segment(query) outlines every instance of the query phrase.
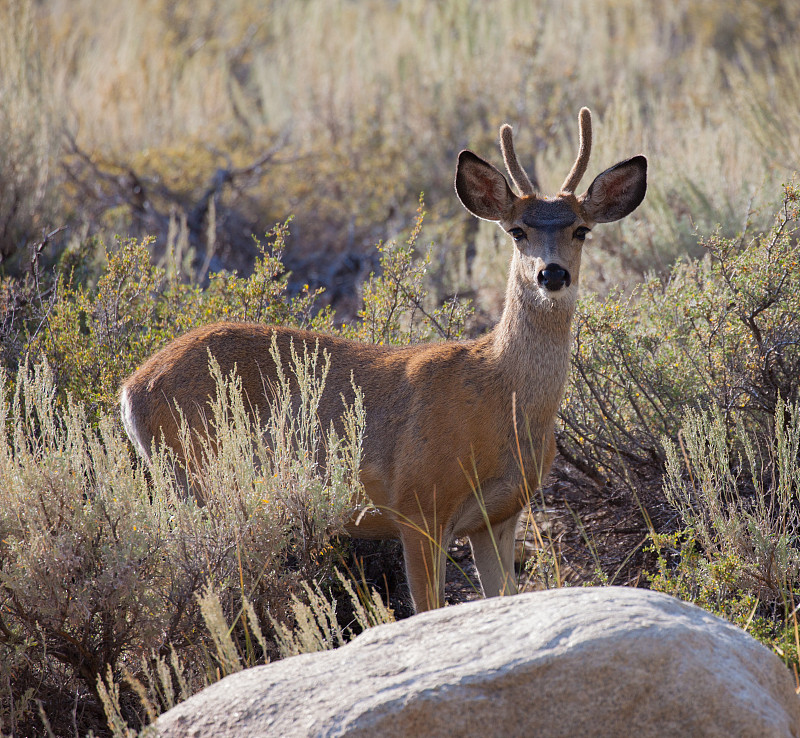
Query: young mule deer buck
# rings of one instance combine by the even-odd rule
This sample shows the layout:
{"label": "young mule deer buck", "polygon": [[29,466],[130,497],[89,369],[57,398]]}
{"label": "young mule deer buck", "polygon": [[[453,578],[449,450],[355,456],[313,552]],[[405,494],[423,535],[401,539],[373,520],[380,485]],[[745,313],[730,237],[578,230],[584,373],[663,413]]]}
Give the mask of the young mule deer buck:
{"label": "young mule deer buck", "polygon": [[[588,165],[591,145],[591,114],[585,107],[580,112],[580,154],[557,196],[542,196],[515,157],[510,126],[501,127],[501,149],[516,195],[498,169],[467,150],[460,152],[455,179],[456,194],[468,211],[479,218],[497,222],[514,240],[503,315],[495,329],[478,339],[396,348],[364,344],[301,330],[253,324],[219,323],[193,330],[155,354],[124,383],[121,392],[122,419],[131,441],[149,461],[153,444],[163,439],[180,457],[182,453],[175,409],[180,407],[194,433],[211,434],[202,410],[216,389],[208,368],[210,352],[225,373],[237,370],[249,402],[262,418],[270,411],[266,389],[277,373],[269,350],[275,336],[282,362],[289,364],[290,344],[315,343],[332,358],[319,413],[324,428],[341,414],[344,401],[353,403],[352,377],[363,393],[366,421],[360,480],[375,509],[352,518],[347,532],[363,538],[401,538],[409,585],[417,612],[443,605],[445,557],[448,546],[455,537],[468,536],[485,596],[515,592],[514,560],[515,526],[526,496],[548,473],[555,453],[554,422],[569,369],[572,319],[576,302],[582,246],[593,225],[620,220],[642,203],[646,188],[646,158],[638,155],[600,173],[582,196],[573,194]],[[526,486],[525,473],[534,477]]]}

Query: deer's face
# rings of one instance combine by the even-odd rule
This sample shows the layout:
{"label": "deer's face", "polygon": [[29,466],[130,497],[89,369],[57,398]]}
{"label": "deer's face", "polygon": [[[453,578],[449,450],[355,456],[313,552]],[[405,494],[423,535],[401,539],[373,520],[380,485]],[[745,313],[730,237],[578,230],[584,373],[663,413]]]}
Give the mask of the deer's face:
{"label": "deer's face", "polygon": [[583,242],[595,223],[616,221],[633,211],[643,200],[646,190],[646,158],[640,156],[621,162],[598,175],[584,194],[577,197],[566,188],[555,197],[543,197],[528,183],[531,193],[520,197],[513,192],[504,176],[493,166],[469,151],[461,151],[455,181],[457,195],[466,209],[479,218],[497,222],[513,239],[517,248],[516,269],[528,288],[553,301],[576,296]]}
{"label": "deer's face", "polygon": [[586,220],[578,202],[573,195],[550,198],[528,196],[517,199],[507,216],[498,222],[512,238],[518,252],[518,266],[521,276],[527,284],[528,289],[540,291],[542,297],[557,300],[577,293],[582,247],[592,223]]}

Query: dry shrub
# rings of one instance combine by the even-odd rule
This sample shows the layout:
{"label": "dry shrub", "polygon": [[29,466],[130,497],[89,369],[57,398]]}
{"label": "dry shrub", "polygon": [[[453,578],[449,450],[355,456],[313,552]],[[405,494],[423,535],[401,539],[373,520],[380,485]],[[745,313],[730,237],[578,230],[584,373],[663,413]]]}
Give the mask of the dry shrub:
{"label": "dry shrub", "polygon": [[730,620],[772,647],[797,677],[800,664],[800,635],[797,616],[800,584],[800,406],[796,401],[788,405],[779,397],[769,433],[756,433],[740,417],[732,430],[719,407],[705,411],[688,410],[684,415],[678,443],[664,438],[667,461],[664,488],[666,498],[679,515],[678,532],[653,535],[653,549],[658,555],[657,565],[650,579],[652,587],[695,603]]}
{"label": "dry shrub", "polygon": [[[129,448],[115,420],[101,415],[96,431],[89,424],[83,408],[69,399],[59,404],[51,371],[46,364],[23,365],[10,395],[8,376],[0,377],[0,476],[4,481],[4,502],[0,516],[0,723],[4,732],[20,734],[38,731],[37,699],[54,726],[70,726],[74,711],[80,732],[103,726],[101,676],[119,684],[117,700],[124,720],[136,726],[146,718],[135,690],[121,676],[126,672],[148,681],[142,658],[154,668],[175,650],[187,666],[181,676],[192,692],[230,668],[215,655],[197,601],[205,586],[213,586],[221,608],[234,625],[246,596],[256,622],[269,623],[268,615],[285,620],[299,582],[325,578],[335,557],[332,541],[360,488],[357,480],[364,416],[359,402],[345,411],[342,435],[319,427],[314,408],[325,380],[313,356],[299,354],[278,390],[276,412],[264,430],[253,427],[235,377],[221,377],[217,368],[218,392],[209,407],[209,421],[215,425],[218,444],[214,454],[209,447],[201,480],[206,506],[178,497],[172,461],[165,452],[158,454],[149,480],[140,465],[131,463]],[[299,384],[302,411],[297,417],[291,411],[288,376]],[[258,660],[270,656],[272,638],[257,650]]]}

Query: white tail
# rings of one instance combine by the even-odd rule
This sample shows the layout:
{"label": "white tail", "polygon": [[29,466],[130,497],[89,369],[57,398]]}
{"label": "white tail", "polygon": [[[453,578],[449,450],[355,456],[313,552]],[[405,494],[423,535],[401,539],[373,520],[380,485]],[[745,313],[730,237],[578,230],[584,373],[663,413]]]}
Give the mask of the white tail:
{"label": "white tail", "polygon": [[194,431],[205,432],[201,412],[215,390],[208,368],[209,351],[227,373],[236,366],[249,401],[262,412],[269,410],[264,385],[276,376],[270,348],[274,334],[283,361],[288,364],[291,343],[316,342],[331,355],[331,366],[319,411],[324,428],[342,412],[342,397],[352,403],[351,373],[363,392],[367,420],[360,480],[378,512],[353,519],[347,531],[353,536],[372,538],[398,537],[402,541],[410,589],[418,611],[443,605],[445,556],[454,537],[469,536],[485,596],[515,592],[513,560],[516,521],[525,502],[523,468],[533,490],[548,472],[555,453],[554,422],[569,369],[572,319],[576,302],[582,246],[586,235],[594,224],[619,220],[639,206],[646,192],[646,159],[639,155],[600,173],[581,197],[573,193],[586,169],[591,147],[591,116],[585,107],[580,114],[581,151],[559,194],[553,197],[541,196],[516,159],[509,126],[501,128],[501,143],[509,174],[522,195],[515,195],[498,169],[466,150],[460,153],[454,186],[461,202],[474,216],[497,222],[514,240],[503,316],[493,331],[475,340],[392,348],[365,344],[289,328],[237,323],[219,323],[193,330],[155,354],[123,384],[121,398],[123,422],[132,442],[146,458],[163,431],[165,442],[181,455],[175,408],[177,402]]}

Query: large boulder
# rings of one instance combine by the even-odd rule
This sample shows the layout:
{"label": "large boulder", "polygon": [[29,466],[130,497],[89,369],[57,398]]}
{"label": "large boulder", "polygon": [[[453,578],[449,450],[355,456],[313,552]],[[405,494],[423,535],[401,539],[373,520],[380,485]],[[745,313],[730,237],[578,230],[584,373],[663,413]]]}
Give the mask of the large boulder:
{"label": "large boulder", "polygon": [[339,650],[298,656],[227,677],[164,714],[155,725],[161,737],[350,736],[607,736],[717,736],[800,737],[800,704],[789,671],[775,655],[738,628],[698,608],[665,595],[638,589],[612,587],[563,589],[469,603],[422,614],[395,624],[373,628]]}

